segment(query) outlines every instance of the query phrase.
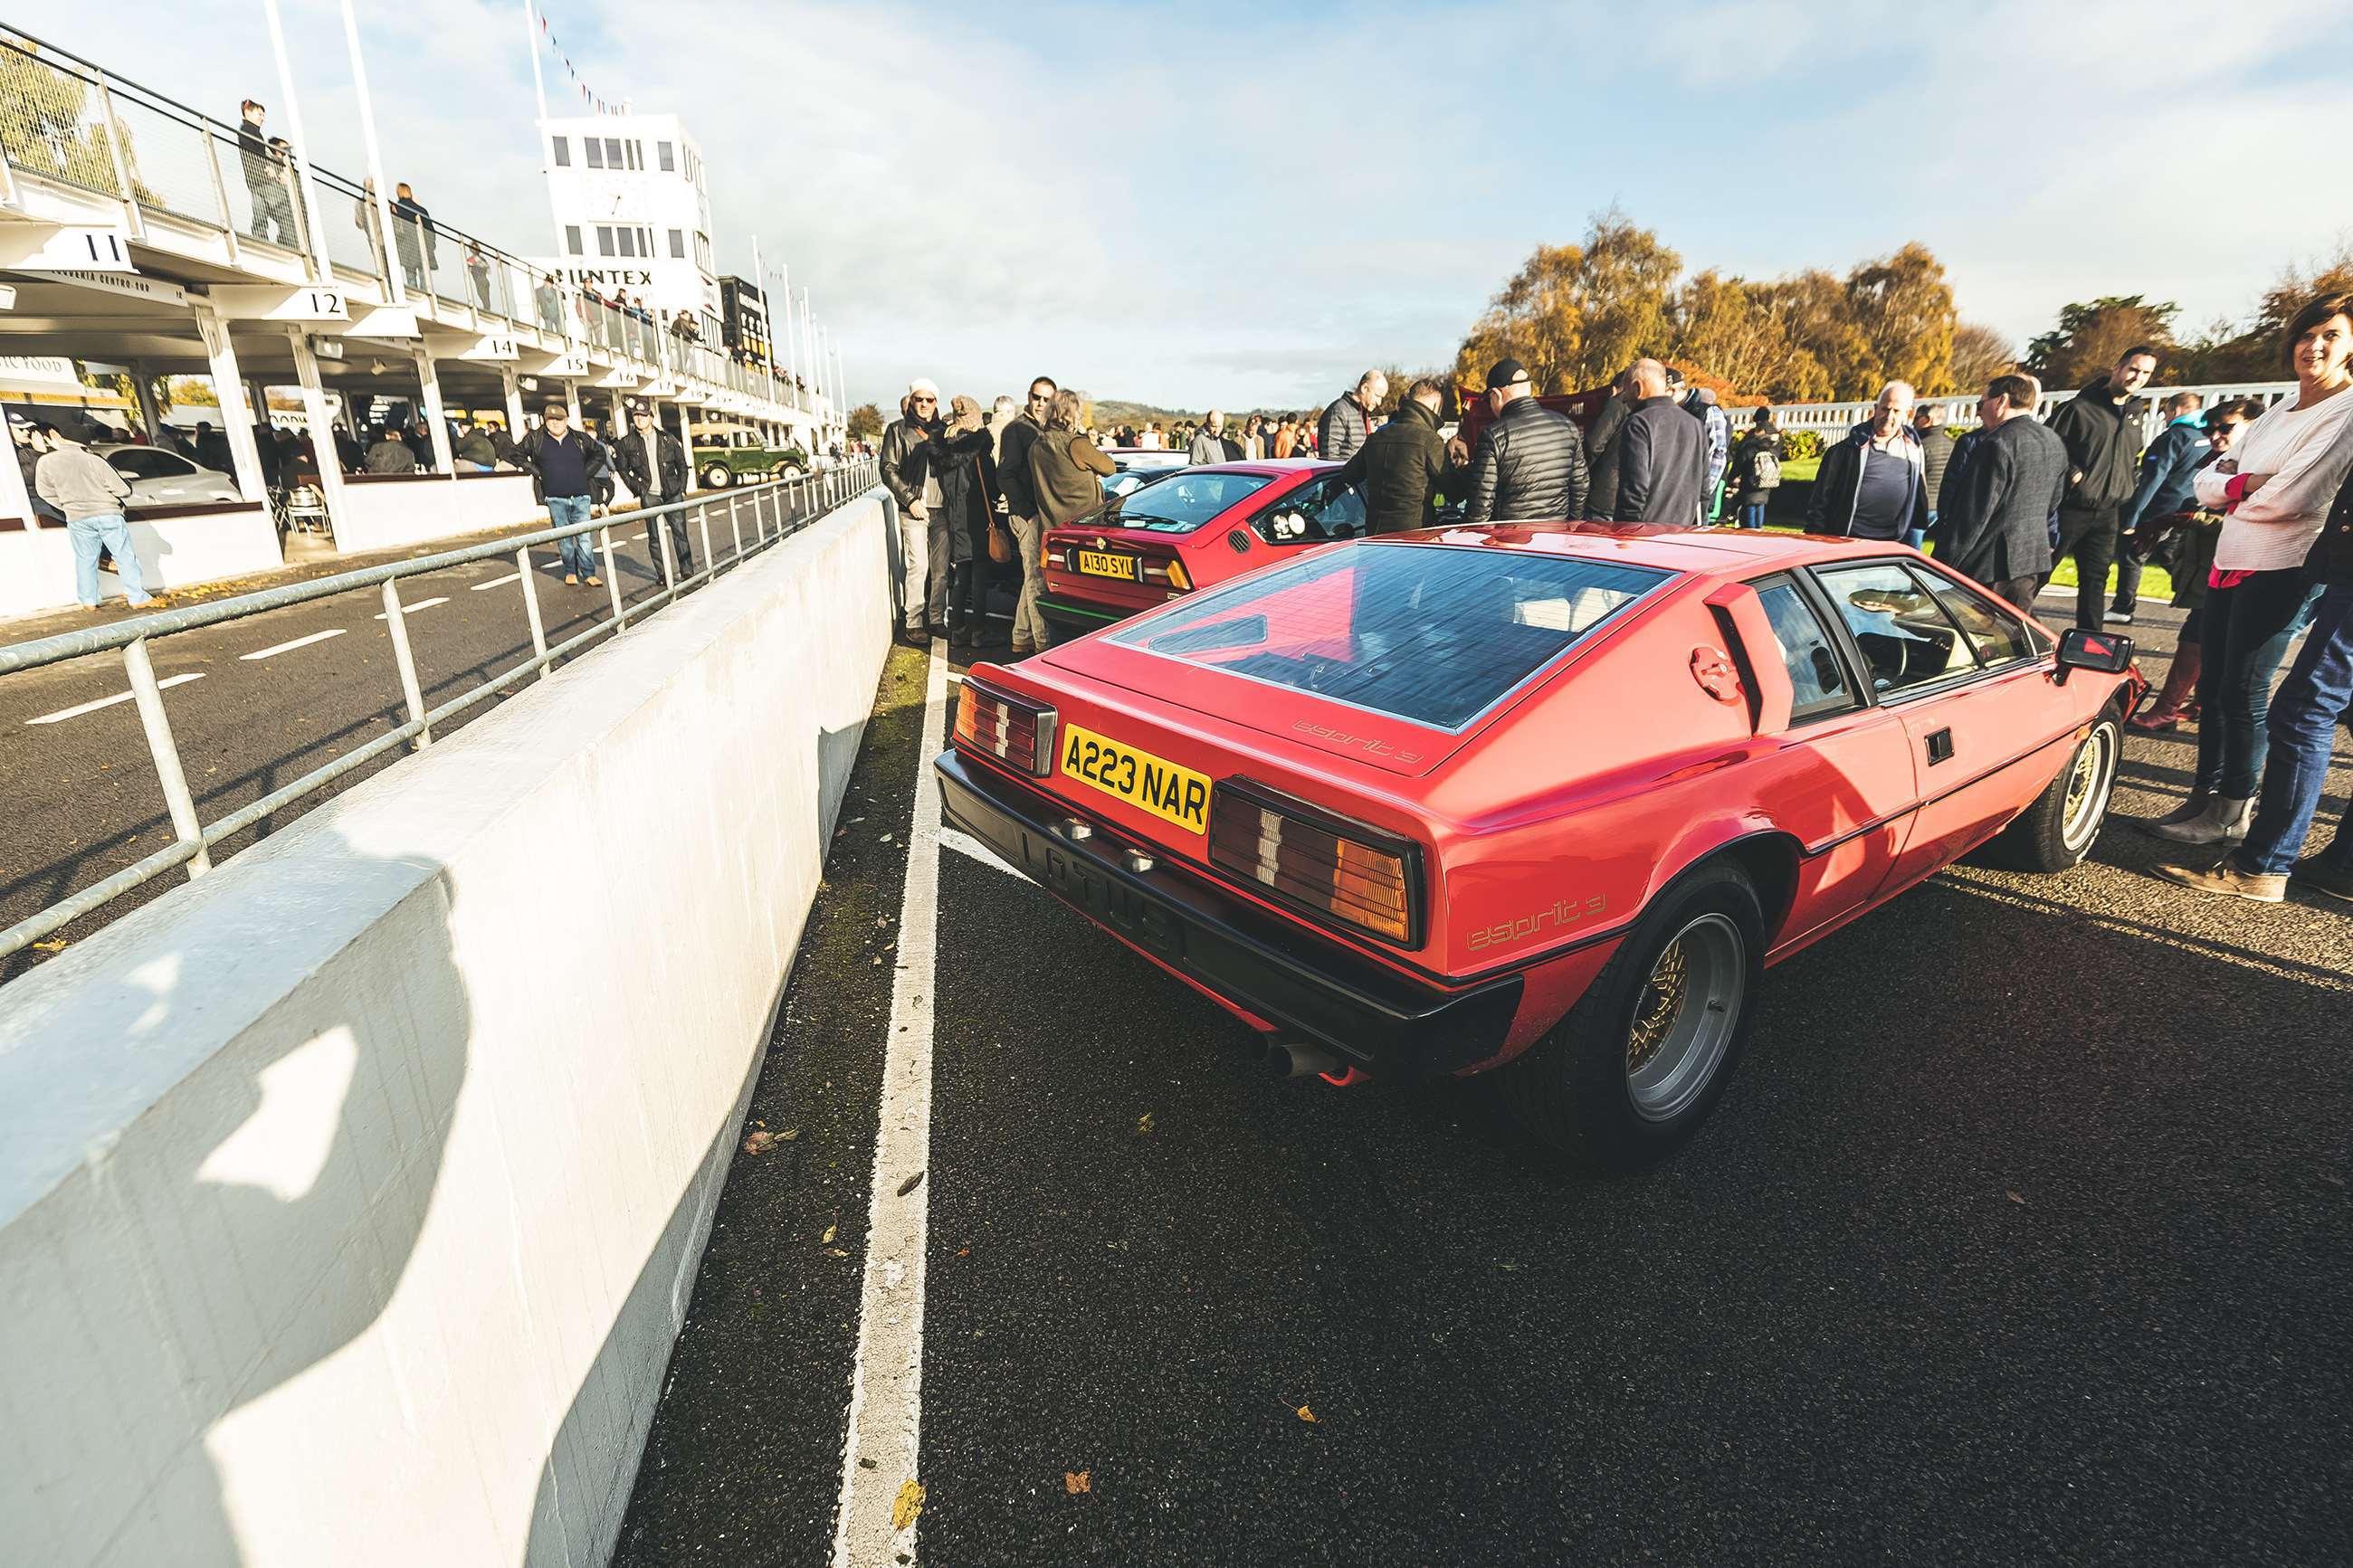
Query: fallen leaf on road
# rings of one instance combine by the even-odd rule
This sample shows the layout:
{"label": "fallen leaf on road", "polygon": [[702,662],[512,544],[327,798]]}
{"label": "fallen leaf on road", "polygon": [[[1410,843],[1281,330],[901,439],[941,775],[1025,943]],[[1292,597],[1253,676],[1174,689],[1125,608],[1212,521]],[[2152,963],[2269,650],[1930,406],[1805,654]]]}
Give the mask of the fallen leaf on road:
{"label": "fallen leaf on road", "polygon": [[820,1238],[821,1244],[830,1244],[835,1240],[838,1226],[828,1226],[823,1233]]}
{"label": "fallen leaf on road", "polygon": [[905,1196],[913,1191],[924,1179],[925,1172],[919,1172],[905,1180],[897,1190],[897,1195]]}
{"label": "fallen leaf on road", "polygon": [[1147,1136],[1154,1131],[1154,1120],[1152,1114],[1147,1112],[1139,1117],[1134,1131],[1136,1136]]}
{"label": "fallen leaf on road", "polygon": [[746,1154],[755,1155],[765,1152],[777,1141],[775,1134],[765,1130],[754,1131],[744,1141],[742,1148]]}
{"label": "fallen leaf on road", "polygon": [[879,1468],[878,1461],[869,1458],[861,1458],[858,1462],[859,1468],[871,1470]]}
{"label": "fallen leaf on road", "polygon": [[1314,1414],[1309,1406],[1303,1405],[1296,1408],[1296,1414],[1299,1419],[1305,1423],[1314,1424],[1317,1423],[1318,1419]]}
{"label": "fallen leaf on road", "polygon": [[65,940],[49,941],[37,942],[32,944],[35,951],[48,952],[63,952],[69,944]]}
{"label": "fallen leaf on road", "polygon": [[2005,1194],[2010,1201],[2022,1205],[2026,1204],[2026,1200],[2018,1192],[2006,1190]]}
{"label": "fallen leaf on road", "polygon": [[851,1255],[845,1250],[838,1247],[828,1247],[826,1250],[828,1256],[843,1258],[848,1258]]}
{"label": "fallen leaf on road", "polygon": [[1074,1472],[1065,1471],[1066,1492],[1071,1495],[1091,1492],[1091,1469]]}
{"label": "fallen leaf on road", "polygon": [[903,1531],[912,1525],[920,1515],[925,1498],[925,1489],[911,1479],[902,1484],[894,1500],[892,1511],[893,1529]]}
{"label": "fallen leaf on road", "polygon": [[968,1256],[970,1250],[969,1247],[957,1249],[955,1257],[961,1258]]}

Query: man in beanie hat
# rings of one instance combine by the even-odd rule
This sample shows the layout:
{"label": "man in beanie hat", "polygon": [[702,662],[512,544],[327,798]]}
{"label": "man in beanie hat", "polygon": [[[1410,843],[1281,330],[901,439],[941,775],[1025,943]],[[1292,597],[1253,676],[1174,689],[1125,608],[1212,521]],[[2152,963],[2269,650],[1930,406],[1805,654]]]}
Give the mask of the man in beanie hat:
{"label": "man in beanie hat", "polygon": [[882,435],[879,459],[882,480],[901,510],[896,565],[901,586],[902,640],[923,647],[931,637],[944,637],[949,560],[945,518],[938,516],[942,492],[932,465],[932,441],[944,429],[938,414],[939,388],[929,378],[916,377],[902,401],[902,416]]}

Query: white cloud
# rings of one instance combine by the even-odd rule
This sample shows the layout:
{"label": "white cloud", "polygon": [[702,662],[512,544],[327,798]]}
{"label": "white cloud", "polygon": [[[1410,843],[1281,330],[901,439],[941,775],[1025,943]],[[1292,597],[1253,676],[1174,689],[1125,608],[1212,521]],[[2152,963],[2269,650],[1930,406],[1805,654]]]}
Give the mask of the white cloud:
{"label": "white cloud", "polygon": [[[2023,339],[2069,300],[2135,290],[2180,301],[2186,323],[2244,311],[2283,262],[2328,248],[2346,221],[2328,157],[2353,129],[2340,73],[2353,19],[2324,0],[2279,0],[2225,12],[2183,0],[1995,0],[1959,8],[1846,8],[1782,0],[1632,7],[1619,4],[1315,6],[1022,5],[965,10],[876,0],[764,7],[718,0],[547,0],[557,33],[597,92],[681,113],[707,151],[722,269],[747,272],[754,229],[836,331],[858,395],[881,397],[917,371],[974,393],[1008,388],[1040,368],[1094,392],[1196,405],[1321,402],[1372,361],[1435,363],[1535,242],[1568,240],[1613,199],[1698,265],[1761,276],[1812,265],[1837,270],[1918,237],[1947,260],[1965,312]],[[520,8],[512,0],[424,0],[361,16],[389,177],[410,179],[437,216],[528,254],[547,246]],[[258,0],[204,9],[125,0],[44,18],[58,42],[226,119],[240,96],[279,97]],[[322,163],[361,173],[357,117],[332,0],[283,0],[311,143]]]}

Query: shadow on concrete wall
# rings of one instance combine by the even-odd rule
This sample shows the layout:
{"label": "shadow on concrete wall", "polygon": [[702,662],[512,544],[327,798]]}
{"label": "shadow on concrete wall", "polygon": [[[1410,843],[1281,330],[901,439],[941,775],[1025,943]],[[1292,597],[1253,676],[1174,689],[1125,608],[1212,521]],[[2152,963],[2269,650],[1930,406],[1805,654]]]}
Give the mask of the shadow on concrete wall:
{"label": "shadow on concrete wall", "polygon": [[[428,873],[399,900],[396,921],[406,963],[388,984],[383,973],[336,975],[340,964],[368,962],[349,949],[324,963],[302,994],[196,1069],[173,1096],[170,1133],[153,1142],[185,1163],[157,1173],[173,1184],[190,1250],[228,1245],[235,1259],[213,1258],[184,1289],[209,1297],[207,1315],[219,1340],[205,1361],[223,1380],[196,1399],[176,1387],[123,1408],[166,1410],[185,1402],[210,1415],[197,1460],[208,1474],[200,1502],[162,1518],[177,1563],[213,1564],[245,1561],[208,1440],[229,1417],[351,1344],[379,1319],[406,1274],[437,1186],[469,1058],[473,1009],[454,959],[448,921],[457,895],[445,868],[430,862],[366,856],[336,837],[340,852],[317,845],[325,880],[356,891],[374,877],[389,881],[388,897]],[[286,1147],[316,1135],[302,1124],[300,1089],[275,1079],[301,1055],[342,1051],[347,1039],[351,1075],[316,1172],[298,1193],[286,1195]],[[142,1022],[158,1038],[187,1024],[166,992]],[[216,1281],[245,1285],[250,1302],[219,1300]],[[243,1347],[228,1342],[241,1315],[254,1338]],[[299,919],[301,889],[291,889],[284,907]]]}

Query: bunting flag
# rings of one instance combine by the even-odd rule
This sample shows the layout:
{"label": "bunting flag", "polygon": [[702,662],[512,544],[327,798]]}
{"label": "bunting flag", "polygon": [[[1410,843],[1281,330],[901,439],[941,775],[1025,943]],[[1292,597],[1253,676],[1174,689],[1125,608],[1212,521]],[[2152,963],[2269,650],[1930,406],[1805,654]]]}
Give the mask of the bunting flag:
{"label": "bunting flag", "polygon": [[541,30],[550,50],[562,66],[566,75],[580,92],[584,100],[596,114],[618,113],[617,108],[593,91],[582,79],[558,38],[553,32],[545,12],[534,4],[532,8],[539,22]]}

